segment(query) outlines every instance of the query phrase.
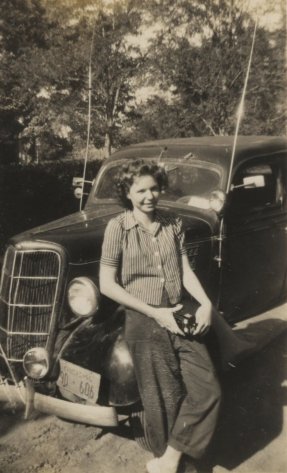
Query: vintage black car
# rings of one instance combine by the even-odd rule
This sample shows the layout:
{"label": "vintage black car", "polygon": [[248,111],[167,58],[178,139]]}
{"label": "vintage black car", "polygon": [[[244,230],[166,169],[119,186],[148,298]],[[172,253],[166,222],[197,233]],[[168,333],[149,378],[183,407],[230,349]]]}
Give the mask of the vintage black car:
{"label": "vintage black car", "polygon": [[140,158],[156,161],[167,169],[170,185],[162,194],[160,204],[161,211],[179,214],[184,222],[189,259],[216,307],[230,323],[249,317],[280,302],[287,292],[287,144],[286,139],[278,137],[238,137],[235,150],[233,137],[211,137],[161,140],[133,145],[115,153],[105,161],[90,191],[84,210],[18,235],[11,239],[7,247],[3,264],[0,299],[0,358],[1,374],[0,399],[26,403],[27,412],[32,408],[76,421],[102,426],[115,426],[122,415],[136,415],[140,401],[132,363],[123,335],[125,309],[100,295],[98,280],[100,254],[104,229],[109,219],[122,211],[117,202],[113,185],[113,179],[118,169],[126,160]]}

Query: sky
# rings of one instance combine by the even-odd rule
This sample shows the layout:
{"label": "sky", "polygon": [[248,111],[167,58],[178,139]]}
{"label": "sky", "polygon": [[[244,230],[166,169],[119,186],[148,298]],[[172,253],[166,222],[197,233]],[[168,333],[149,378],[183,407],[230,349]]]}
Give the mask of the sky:
{"label": "sky", "polygon": [[250,4],[247,8],[254,17],[259,16],[259,24],[272,31],[273,30],[281,27],[284,22],[284,13],[286,14],[287,5],[285,1],[281,0],[250,0],[246,3]]}

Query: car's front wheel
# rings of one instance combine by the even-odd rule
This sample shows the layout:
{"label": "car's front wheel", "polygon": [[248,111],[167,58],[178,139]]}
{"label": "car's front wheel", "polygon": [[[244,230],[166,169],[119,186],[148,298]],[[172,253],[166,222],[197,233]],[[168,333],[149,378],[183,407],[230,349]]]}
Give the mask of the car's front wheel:
{"label": "car's front wheel", "polygon": [[134,438],[139,445],[144,449],[148,451],[152,451],[149,440],[148,435],[146,422],[146,418],[144,410],[137,410],[139,411],[132,412],[129,417],[129,423],[131,427],[133,434]]}

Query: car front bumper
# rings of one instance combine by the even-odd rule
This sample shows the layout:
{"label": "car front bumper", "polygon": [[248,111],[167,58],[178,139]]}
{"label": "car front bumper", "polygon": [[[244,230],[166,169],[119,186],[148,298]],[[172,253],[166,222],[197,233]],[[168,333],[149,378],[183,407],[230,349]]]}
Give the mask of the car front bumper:
{"label": "car front bumper", "polygon": [[25,407],[25,418],[28,418],[32,411],[35,410],[49,415],[53,415],[76,422],[102,427],[114,427],[118,425],[118,417],[115,407],[103,406],[97,404],[91,405],[87,405],[71,402],[35,392],[32,382],[27,378],[24,383],[22,382],[16,385],[11,385],[3,380],[0,385],[0,402],[8,402],[14,407],[21,406]]}

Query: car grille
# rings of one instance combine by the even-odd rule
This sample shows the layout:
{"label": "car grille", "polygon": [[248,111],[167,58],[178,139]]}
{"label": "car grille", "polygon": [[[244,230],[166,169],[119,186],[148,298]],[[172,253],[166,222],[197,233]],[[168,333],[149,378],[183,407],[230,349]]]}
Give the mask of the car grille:
{"label": "car grille", "polygon": [[60,291],[61,275],[63,264],[63,256],[56,246],[52,249],[40,243],[27,242],[19,245],[19,249],[11,246],[6,251],[2,273],[0,295],[0,341],[8,361],[21,361],[26,351],[35,346],[46,347],[57,315],[57,308]]}

